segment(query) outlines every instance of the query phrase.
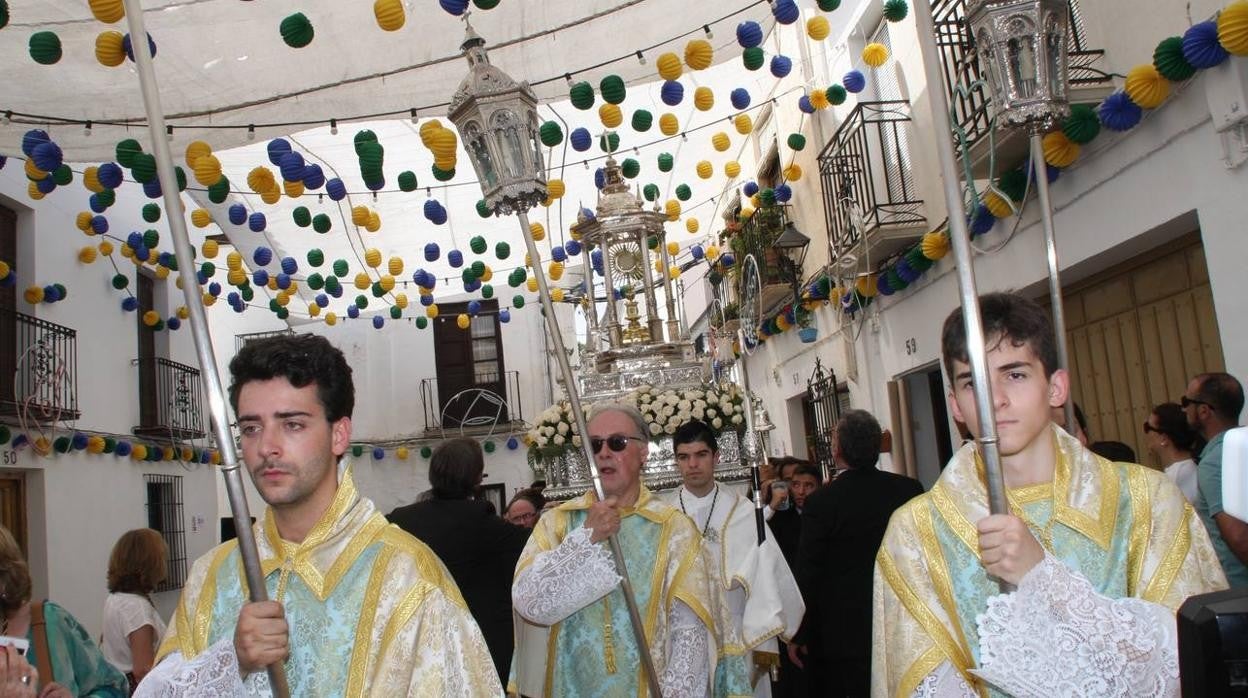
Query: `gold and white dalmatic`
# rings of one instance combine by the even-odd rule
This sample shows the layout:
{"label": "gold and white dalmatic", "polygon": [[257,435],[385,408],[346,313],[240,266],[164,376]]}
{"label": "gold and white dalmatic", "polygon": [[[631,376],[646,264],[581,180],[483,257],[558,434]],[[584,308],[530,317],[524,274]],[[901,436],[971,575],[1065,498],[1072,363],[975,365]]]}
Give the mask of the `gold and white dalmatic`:
{"label": "gold and white dalmatic", "polygon": [[[343,468],[334,502],[299,545],[280,540],[270,509],[255,531],[269,598],[282,602],[289,627],[290,656],[284,665],[292,696],[501,696],[502,689],[482,635],[445,566],[424,544],[386,521],[370,500],[358,495],[349,468]],[[240,678],[233,641],[239,611],[249,596],[236,541],[229,541],[196,561],[158,653],[158,664],[139,686],[138,696],[268,696],[270,692],[266,671]]]}
{"label": "gold and white dalmatic", "polygon": [[683,487],[665,496],[669,504],[685,513],[703,535],[703,543],[711,558],[711,571],[714,581],[720,585],[726,601],[725,621],[733,624],[742,644],[742,654],[750,655],[757,674],[753,676],[753,695],[758,698],[771,696],[771,685],[765,669],[779,664],[779,639],[789,641],[799,628],[806,609],[796,581],[777,543],[764,523],[765,542],[759,545],[753,503],[728,487],[717,483],[713,491],[702,497],[697,497]]}
{"label": "gold and white dalmatic", "polygon": [[1053,427],[1057,458],[1052,482],[1009,490],[1011,513],[1023,519],[1046,551],[1045,559],[1022,578],[1015,592],[1002,595],[979,561],[976,523],[989,514],[982,464],[972,443],[959,450],[931,490],[895,511],[875,562],[872,696],[890,696],[1169,696],[1179,694],[1175,610],[1188,596],[1226,588],[1226,581],[1203,526],[1179,490],[1164,475],[1135,464],[1113,463],[1092,453],[1058,427]]}

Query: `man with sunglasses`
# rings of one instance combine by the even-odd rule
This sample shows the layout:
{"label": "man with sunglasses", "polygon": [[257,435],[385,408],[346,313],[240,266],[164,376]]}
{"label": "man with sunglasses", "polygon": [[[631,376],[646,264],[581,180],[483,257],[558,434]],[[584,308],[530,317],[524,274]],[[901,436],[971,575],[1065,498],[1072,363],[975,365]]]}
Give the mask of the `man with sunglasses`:
{"label": "man with sunglasses", "polygon": [[710,695],[718,652],[717,636],[726,647],[734,643],[730,627],[716,629],[712,614],[718,609],[697,530],[681,512],[653,496],[640,480],[648,452],[648,425],[640,413],[630,405],[609,403],[594,406],[588,424],[589,437],[605,497],[600,502],[592,490],[541,516],[517,566],[512,596],[517,615],[518,642],[507,692],[530,696],[641,695],[646,682],[620,582],[606,539],[614,533],[618,537],[638,607],[647,625],[647,641],[665,698]]}
{"label": "man with sunglasses", "polygon": [[1199,495],[1196,506],[1232,589],[1248,587],[1248,524],[1222,510],[1222,445],[1225,432],[1237,426],[1244,403],[1243,387],[1237,379],[1227,373],[1205,373],[1192,378],[1180,402],[1189,423],[1207,442],[1198,459],[1197,472]]}

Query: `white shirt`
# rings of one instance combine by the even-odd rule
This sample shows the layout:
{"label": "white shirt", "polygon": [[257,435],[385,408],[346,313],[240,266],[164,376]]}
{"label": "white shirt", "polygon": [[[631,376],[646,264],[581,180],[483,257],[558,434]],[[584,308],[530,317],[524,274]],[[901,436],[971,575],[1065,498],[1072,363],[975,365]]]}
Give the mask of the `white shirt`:
{"label": "white shirt", "polygon": [[1164,474],[1176,484],[1186,499],[1194,506],[1198,495],[1197,465],[1191,458],[1172,463],[1165,468]]}
{"label": "white shirt", "polygon": [[129,642],[129,634],[145,626],[150,626],[154,629],[153,652],[155,652],[166,630],[166,626],[151,602],[143,596],[129,593],[110,593],[105,602],[103,613],[103,625],[101,649],[106,659],[123,673],[133,671],[133,659]]}

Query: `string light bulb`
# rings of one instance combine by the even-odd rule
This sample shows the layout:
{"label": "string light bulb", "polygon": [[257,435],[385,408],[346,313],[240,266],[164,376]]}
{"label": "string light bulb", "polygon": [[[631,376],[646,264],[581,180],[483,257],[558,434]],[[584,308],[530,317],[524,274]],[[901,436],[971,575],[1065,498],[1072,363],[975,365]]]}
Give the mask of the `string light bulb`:
{"label": "string light bulb", "polygon": [[418,114],[416,108],[410,108],[410,114],[411,122],[414,124],[418,123]]}
{"label": "string light bulb", "polygon": [[338,127],[336,118],[330,118],[330,131],[331,135],[338,135]]}
{"label": "string light bulb", "polygon": [[566,73],[565,72],[564,77],[568,85],[570,86],[573,84],[573,80],[572,75],[571,73]]}
{"label": "string light bulb", "polygon": [[[172,125],[166,125],[166,136],[168,141],[172,142],[173,140],[174,129]],[[89,134],[90,130],[88,126],[87,133]]]}
{"label": "string light bulb", "polygon": [[92,136],[92,125],[93,127],[92,121],[89,120],[84,123],[84,129],[83,136]]}
{"label": "string light bulb", "polygon": [[12,111],[6,110],[0,118],[0,125],[10,125],[12,116]]}
{"label": "string light bulb", "polygon": [[714,37],[713,33],[709,26],[710,25],[704,25],[703,28],[707,39],[713,39]]}
{"label": "string light bulb", "polygon": [[255,126],[256,125],[252,124],[248,126],[248,130],[247,139],[250,141],[254,141],[256,136],[255,131]]}
{"label": "string light bulb", "polygon": [[636,56],[638,60],[641,65],[646,65],[646,58],[641,50],[636,50]]}

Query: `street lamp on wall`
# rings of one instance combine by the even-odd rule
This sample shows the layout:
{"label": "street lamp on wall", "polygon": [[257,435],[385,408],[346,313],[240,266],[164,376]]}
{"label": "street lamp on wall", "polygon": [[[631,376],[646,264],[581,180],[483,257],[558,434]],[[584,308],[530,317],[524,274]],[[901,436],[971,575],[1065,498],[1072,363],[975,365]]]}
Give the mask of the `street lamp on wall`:
{"label": "street lamp on wall", "polygon": [[982,0],[971,5],[967,13],[967,19],[981,66],[986,73],[998,119],[1007,126],[1047,129],[1069,116],[1068,85],[1068,46],[1069,6],[1067,0]]}

